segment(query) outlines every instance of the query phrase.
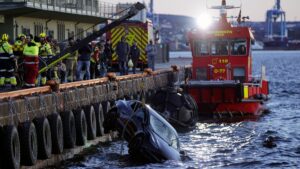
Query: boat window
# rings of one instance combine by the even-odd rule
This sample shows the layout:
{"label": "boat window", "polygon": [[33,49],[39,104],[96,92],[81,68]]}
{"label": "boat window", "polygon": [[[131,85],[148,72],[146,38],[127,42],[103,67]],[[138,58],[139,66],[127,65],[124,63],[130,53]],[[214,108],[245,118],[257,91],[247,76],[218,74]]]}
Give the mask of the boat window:
{"label": "boat window", "polygon": [[228,47],[228,41],[222,40],[214,40],[216,41],[212,41],[211,44],[211,53],[212,55],[227,56],[228,54],[229,45]]}
{"label": "boat window", "polygon": [[205,56],[209,55],[209,53],[208,42],[206,41],[195,41],[194,44],[194,50],[195,56]]}
{"label": "boat window", "polygon": [[246,47],[247,45],[246,40],[235,40],[231,42],[231,55],[246,55],[247,53],[247,47]]}
{"label": "boat window", "polygon": [[199,80],[207,80],[207,68],[196,68],[196,79]]}
{"label": "boat window", "polygon": [[245,82],[245,76],[246,72],[245,74],[245,68],[241,67],[236,67],[238,68],[234,68],[233,71],[234,80],[239,80],[241,82]]}
{"label": "boat window", "polygon": [[176,134],[172,129],[170,129],[168,125],[167,125],[162,121],[158,118],[152,115],[150,115],[150,123],[153,130],[156,134],[164,140],[171,146],[176,149],[179,149],[179,145],[178,138]]}

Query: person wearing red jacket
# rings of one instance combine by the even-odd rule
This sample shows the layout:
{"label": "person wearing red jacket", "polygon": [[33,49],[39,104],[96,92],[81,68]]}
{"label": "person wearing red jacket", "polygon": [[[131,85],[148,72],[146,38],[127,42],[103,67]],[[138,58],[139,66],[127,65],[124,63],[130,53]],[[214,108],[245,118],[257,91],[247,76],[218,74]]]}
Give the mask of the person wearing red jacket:
{"label": "person wearing red jacket", "polygon": [[97,46],[95,47],[90,60],[91,64],[90,65],[90,69],[91,79],[97,78],[99,73],[98,72],[97,66],[99,63],[99,49]]}

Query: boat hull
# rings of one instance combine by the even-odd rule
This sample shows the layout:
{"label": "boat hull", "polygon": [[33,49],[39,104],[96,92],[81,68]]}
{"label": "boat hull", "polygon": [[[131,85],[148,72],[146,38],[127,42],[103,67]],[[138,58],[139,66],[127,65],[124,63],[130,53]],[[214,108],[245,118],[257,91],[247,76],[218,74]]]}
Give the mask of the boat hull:
{"label": "boat hull", "polygon": [[199,116],[205,116],[217,118],[227,118],[253,116],[261,116],[266,109],[264,103],[267,99],[266,95],[264,95],[262,87],[258,84],[248,84],[241,83],[234,81],[193,81],[188,84],[182,86],[194,99],[196,101],[198,108]]}

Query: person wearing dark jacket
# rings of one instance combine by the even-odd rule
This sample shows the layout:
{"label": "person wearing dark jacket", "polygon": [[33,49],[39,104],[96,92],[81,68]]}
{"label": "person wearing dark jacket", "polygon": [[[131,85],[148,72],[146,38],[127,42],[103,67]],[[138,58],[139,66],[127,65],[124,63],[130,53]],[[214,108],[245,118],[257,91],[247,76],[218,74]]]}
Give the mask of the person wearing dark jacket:
{"label": "person wearing dark jacket", "polygon": [[108,60],[108,66],[111,67],[112,65],[112,55],[114,51],[112,47],[111,40],[109,39],[107,39],[105,44],[104,47],[104,53]]}
{"label": "person wearing dark jacket", "polygon": [[138,47],[136,42],[134,42],[130,49],[130,59],[132,60],[133,64],[132,71],[133,69],[133,74],[137,73],[136,72],[136,69],[139,57],[140,57],[140,49]]}
{"label": "person wearing dark jacket", "polygon": [[116,54],[118,55],[118,59],[119,65],[120,75],[124,75],[126,74],[127,66],[128,57],[130,49],[129,44],[125,41],[125,37],[124,36],[122,37],[120,42],[118,42],[116,49]]}
{"label": "person wearing dark jacket", "polygon": [[90,78],[90,62],[92,50],[92,46],[88,44],[89,45],[86,45],[81,48],[80,47],[78,51],[79,55],[78,62],[77,61],[76,77],[77,81],[83,80],[83,76],[81,75],[81,71],[83,71],[85,72],[85,76],[86,80],[89,80]]}

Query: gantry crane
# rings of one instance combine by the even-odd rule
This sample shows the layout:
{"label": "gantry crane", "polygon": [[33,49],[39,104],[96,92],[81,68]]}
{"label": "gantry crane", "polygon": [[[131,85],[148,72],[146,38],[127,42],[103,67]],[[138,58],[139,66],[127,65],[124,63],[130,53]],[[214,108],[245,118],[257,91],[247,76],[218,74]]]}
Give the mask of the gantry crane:
{"label": "gantry crane", "polygon": [[[266,35],[265,35],[268,40],[274,40],[275,37],[279,37],[279,40],[282,42],[286,40],[287,39],[286,20],[286,15],[285,11],[282,10],[281,6],[281,2],[280,0],[276,0],[276,2],[273,8],[273,9],[268,10],[266,14]],[[279,18],[280,29],[279,34],[280,35],[276,35],[274,30],[275,24]]]}

